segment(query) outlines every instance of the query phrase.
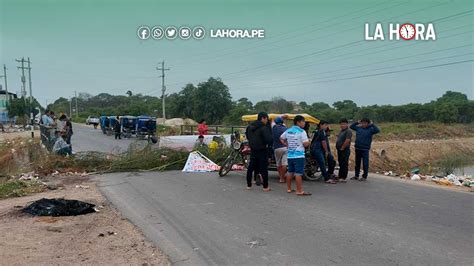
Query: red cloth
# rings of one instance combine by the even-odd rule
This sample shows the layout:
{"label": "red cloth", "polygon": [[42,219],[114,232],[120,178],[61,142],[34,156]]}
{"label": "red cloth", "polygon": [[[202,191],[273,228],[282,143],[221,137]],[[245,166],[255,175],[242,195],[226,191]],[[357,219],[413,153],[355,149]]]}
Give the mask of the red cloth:
{"label": "red cloth", "polygon": [[208,133],[208,126],[205,124],[198,124],[198,129],[199,135],[207,135]]}

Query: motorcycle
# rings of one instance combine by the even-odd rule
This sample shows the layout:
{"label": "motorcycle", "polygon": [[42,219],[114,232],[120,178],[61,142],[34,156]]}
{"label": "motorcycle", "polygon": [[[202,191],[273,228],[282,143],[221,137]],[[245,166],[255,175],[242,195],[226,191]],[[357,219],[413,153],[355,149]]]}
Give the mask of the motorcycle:
{"label": "motorcycle", "polygon": [[219,172],[219,176],[222,177],[226,175],[231,171],[234,164],[242,163],[247,169],[250,161],[250,155],[251,151],[249,146],[248,141],[241,141],[239,132],[235,132],[231,137],[231,144],[232,150],[220,168]]}

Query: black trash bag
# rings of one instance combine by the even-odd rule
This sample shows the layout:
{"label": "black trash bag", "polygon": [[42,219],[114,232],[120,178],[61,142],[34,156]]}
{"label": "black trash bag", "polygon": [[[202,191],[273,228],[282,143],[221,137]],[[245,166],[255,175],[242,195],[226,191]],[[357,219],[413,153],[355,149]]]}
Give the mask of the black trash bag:
{"label": "black trash bag", "polygon": [[152,143],[155,144],[158,142],[158,138],[156,136],[152,136],[151,139]]}
{"label": "black trash bag", "polygon": [[38,200],[23,208],[23,212],[29,213],[29,214],[37,216],[74,216],[91,213],[95,212],[94,206],[96,205],[76,200],[68,200],[59,198],[57,199],[49,199],[43,198]]}

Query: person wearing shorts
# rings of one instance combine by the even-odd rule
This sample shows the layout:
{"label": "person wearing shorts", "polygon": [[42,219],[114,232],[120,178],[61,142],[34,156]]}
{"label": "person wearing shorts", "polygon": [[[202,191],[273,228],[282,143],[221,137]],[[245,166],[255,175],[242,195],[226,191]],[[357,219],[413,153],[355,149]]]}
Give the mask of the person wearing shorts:
{"label": "person wearing shorts", "polygon": [[287,180],[287,192],[289,193],[293,192],[291,183],[294,176],[295,177],[296,185],[296,194],[299,196],[307,196],[311,195],[311,193],[303,191],[302,186],[302,177],[304,173],[305,159],[305,150],[310,144],[306,131],[303,129],[305,125],[305,120],[303,116],[297,115],[294,119],[294,126],[288,129],[282,134],[280,138],[282,143],[288,147],[288,172],[286,180]]}
{"label": "person wearing shorts", "polygon": [[286,183],[286,177],[285,177],[287,169],[288,161],[288,150],[286,146],[280,141],[280,137],[287,129],[282,118],[278,117],[274,119],[275,124],[272,129],[273,145],[274,154],[276,162],[278,173],[279,173],[280,183]]}

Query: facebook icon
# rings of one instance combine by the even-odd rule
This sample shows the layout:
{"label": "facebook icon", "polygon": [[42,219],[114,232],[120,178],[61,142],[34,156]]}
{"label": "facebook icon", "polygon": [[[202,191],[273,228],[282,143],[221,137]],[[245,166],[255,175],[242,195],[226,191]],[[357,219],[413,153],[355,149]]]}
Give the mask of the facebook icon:
{"label": "facebook icon", "polygon": [[144,40],[148,39],[150,36],[150,28],[146,26],[142,26],[140,27],[139,27],[137,32],[139,39]]}

